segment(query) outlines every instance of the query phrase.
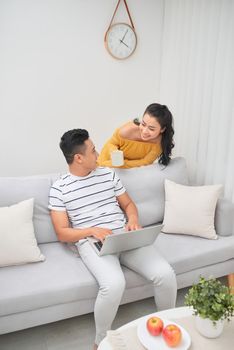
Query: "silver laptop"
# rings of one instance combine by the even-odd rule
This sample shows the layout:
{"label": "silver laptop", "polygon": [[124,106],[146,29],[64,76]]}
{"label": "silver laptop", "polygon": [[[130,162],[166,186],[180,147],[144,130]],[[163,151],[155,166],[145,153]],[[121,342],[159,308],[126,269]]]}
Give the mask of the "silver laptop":
{"label": "silver laptop", "polygon": [[114,233],[110,235],[106,236],[106,237],[103,243],[100,241],[92,237],[87,237],[88,241],[99,256],[110,254],[118,253],[124,251],[130,250],[152,244],[154,242],[161,231],[163,224],[152,226],[133,231],[122,232]]}

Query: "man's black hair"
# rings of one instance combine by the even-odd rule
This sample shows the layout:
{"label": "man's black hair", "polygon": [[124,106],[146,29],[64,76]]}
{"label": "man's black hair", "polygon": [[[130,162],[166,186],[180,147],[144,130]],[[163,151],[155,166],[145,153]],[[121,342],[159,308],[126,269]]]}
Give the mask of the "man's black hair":
{"label": "man's black hair", "polygon": [[60,147],[68,164],[72,164],[74,157],[74,155],[79,153],[82,154],[85,152],[86,144],[85,146],[85,141],[89,138],[89,134],[87,130],[83,129],[74,129],[66,132],[65,132],[61,138],[60,145]]}

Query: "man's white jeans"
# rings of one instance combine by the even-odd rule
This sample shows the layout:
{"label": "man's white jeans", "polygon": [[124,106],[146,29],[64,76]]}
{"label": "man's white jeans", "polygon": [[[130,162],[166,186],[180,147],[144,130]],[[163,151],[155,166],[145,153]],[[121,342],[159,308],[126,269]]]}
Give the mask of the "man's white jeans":
{"label": "man's white jeans", "polygon": [[123,265],[138,273],[153,283],[154,289],[154,294],[157,311],[174,307],[176,302],[177,286],[175,274],[168,262],[161,256],[154,246],[148,246],[116,254],[99,257],[87,241],[77,242],[78,249],[81,258],[85,264],[97,281],[99,285],[99,290],[94,309],[94,313],[96,328],[96,335],[95,342],[97,346],[106,335],[106,331],[111,329],[111,325],[116,315],[125,287],[125,278],[121,266]]}

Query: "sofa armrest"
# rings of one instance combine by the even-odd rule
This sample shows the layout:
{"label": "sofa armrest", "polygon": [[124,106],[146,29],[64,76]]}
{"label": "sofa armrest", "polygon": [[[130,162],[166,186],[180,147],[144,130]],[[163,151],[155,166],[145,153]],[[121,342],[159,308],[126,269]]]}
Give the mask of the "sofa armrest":
{"label": "sofa armrest", "polygon": [[215,216],[215,226],[217,234],[221,236],[227,236],[234,235],[234,203],[226,199],[219,199],[216,207]]}

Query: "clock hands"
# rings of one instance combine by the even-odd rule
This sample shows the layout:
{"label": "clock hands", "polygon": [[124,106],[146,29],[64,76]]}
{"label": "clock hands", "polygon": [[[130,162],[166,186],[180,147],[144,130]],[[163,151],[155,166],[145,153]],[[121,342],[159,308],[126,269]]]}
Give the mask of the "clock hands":
{"label": "clock hands", "polygon": [[128,31],[128,29],[127,29],[123,37],[121,38],[123,39],[119,39],[120,43],[124,44],[125,46],[129,48],[129,46],[122,40],[124,40],[126,35]]}
{"label": "clock hands", "polygon": [[128,31],[128,29],[127,29],[122,39],[122,41],[123,41]]}
{"label": "clock hands", "polygon": [[129,47],[123,40],[119,39],[120,43],[124,44],[125,46],[129,48]]}

